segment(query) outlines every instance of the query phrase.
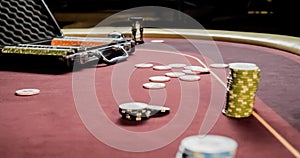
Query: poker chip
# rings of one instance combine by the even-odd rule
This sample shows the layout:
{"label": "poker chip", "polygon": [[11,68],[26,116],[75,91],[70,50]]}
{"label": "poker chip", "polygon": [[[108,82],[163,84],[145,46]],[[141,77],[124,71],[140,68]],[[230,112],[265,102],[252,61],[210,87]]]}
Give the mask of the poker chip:
{"label": "poker chip", "polygon": [[195,68],[191,69],[191,71],[198,72],[201,74],[210,73],[210,69],[209,68],[197,67],[199,68]]}
{"label": "poker chip", "polygon": [[201,77],[196,75],[183,75],[185,76],[180,76],[179,79],[183,81],[197,81],[201,79]]}
{"label": "poker chip", "polygon": [[21,90],[17,90],[15,93],[16,95],[23,96],[29,96],[36,95],[40,93],[40,90],[38,89],[19,89]]}
{"label": "poker chip", "polygon": [[122,116],[122,118],[129,120],[137,121],[141,121],[144,120],[149,119],[151,112],[146,109],[148,105],[149,104],[147,104],[140,102],[128,102],[119,105],[119,112]]}
{"label": "poker chip", "polygon": [[135,64],[135,67],[138,68],[152,68],[154,65],[150,63],[141,63],[139,64]]}
{"label": "poker chip", "polygon": [[191,71],[202,69],[204,68],[200,66],[185,66],[184,69],[187,70],[193,70]]}
{"label": "poker chip", "polygon": [[173,69],[169,66],[162,66],[158,65],[160,66],[153,66],[153,69],[156,70],[161,71],[169,70]]}
{"label": "poker chip", "polygon": [[122,118],[127,120],[134,121],[143,121],[149,119],[149,117],[144,117],[136,115],[126,114],[122,114]]}
{"label": "poker chip", "polygon": [[210,67],[215,68],[226,68],[230,65],[222,63],[221,63],[213,63],[215,64],[210,64]]}
{"label": "poker chip", "polygon": [[119,105],[120,110],[121,109],[124,109],[129,110],[127,109],[134,110],[139,110],[144,109],[149,105],[141,102],[126,102],[128,103],[123,103]]}
{"label": "poker chip", "polygon": [[170,113],[170,109],[169,107],[154,105],[148,105],[147,108],[150,112],[151,110],[151,117],[158,116],[160,116],[165,115]]}
{"label": "poker chip", "polygon": [[152,43],[163,43],[165,41],[163,40],[151,40]]}
{"label": "poker chip", "polygon": [[186,74],[182,72],[168,72],[164,74],[166,75],[166,76],[174,78],[177,78]]}
{"label": "poker chip", "polygon": [[170,81],[170,77],[166,76],[153,76],[149,78],[149,81],[154,82],[166,82]]}
{"label": "poker chip", "polygon": [[150,82],[146,83],[144,83],[143,86],[144,88],[149,89],[161,89],[166,87],[166,84],[164,83]]}
{"label": "poker chip", "polygon": [[126,102],[128,103],[123,103],[119,105],[119,112],[121,115],[123,119],[134,121],[141,121],[149,119],[151,117],[161,116],[166,115],[170,113],[170,109],[169,107],[154,105],[149,105],[145,103],[139,102]]}
{"label": "poker chip", "polygon": [[229,75],[227,78],[227,84],[226,101],[225,106],[222,111],[225,115],[230,117],[239,118],[249,117],[252,113],[254,108],[254,104],[256,93],[257,92],[260,79],[260,71],[259,67],[255,64],[251,63],[230,63],[229,66]]}
{"label": "poker chip", "polygon": [[193,71],[191,70],[185,69],[181,71],[183,72],[187,75],[197,75],[201,73],[199,72]]}
{"label": "poker chip", "polygon": [[228,137],[217,135],[193,135],[187,137],[182,140],[177,152],[176,157],[177,158],[195,157],[208,158],[214,157],[223,158],[233,158],[235,157],[238,144],[234,139]]}
{"label": "poker chip", "polygon": [[257,70],[258,68],[256,64],[250,63],[231,63],[229,64],[229,68],[230,68],[234,70]]}
{"label": "poker chip", "polygon": [[172,64],[167,65],[170,66],[172,68],[182,68],[186,66],[186,64],[176,63]]}

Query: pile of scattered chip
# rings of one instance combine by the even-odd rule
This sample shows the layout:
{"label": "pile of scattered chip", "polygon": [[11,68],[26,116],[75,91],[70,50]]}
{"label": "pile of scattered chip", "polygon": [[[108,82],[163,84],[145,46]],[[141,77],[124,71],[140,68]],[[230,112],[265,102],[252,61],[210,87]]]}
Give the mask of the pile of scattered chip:
{"label": "pile of scattered chip", "polygon": [[[210,69],[206,67],[196,66],[191,65],[187,66],[186,64],[180,63],[176,63],[165,65],[156,65],[149,63],[142,63],[138,64],[135,64],[135,68],[151,68],[156,71],[169,71],[164,73],[164,75],[153,76],[149,77],[149,82],[143,84],[144,89],[161,89],[166,87],[166,84],[162,82],[167,82],[171,80],[171,78],[179,78],[179,80],[184,81],[192,82],[194,81],[198,81],[201,79],[200,74],[206,74],[210,73]],[[172,71],[172,69],[176,69],[176,71]],[[182,69],[181,71],[179,70]]]}
{"label": "pile of scattered chip", "polygon": [[226,104],[223,110],[223,113],[227,116],[237,118],[241,118],[250,116],[252,114],[254,107],[254,102],[260,79],[260,70],[258,66],[254,64],[250,63],[233,63],[229,64],[229,73],[227,85],[226,102]]}
{"label": "pile of scattered chip", "polygon": [[123,119],[134,121],[140,121],[149,119],[151,117],[160,116],[165,115],[170,113],[170,109],[169,107],[153,105],[149,105],[145,103],[139,102],[128,102],[119,105],[119,112],[122,116]]}
{"label": "pile of scattered chip", "polygon": [[235,156],[238,145],[236,141],[230,138],[224,136],[214,135],[192,135],[194,136],[189,136],[185,138],[182,140],[175,158],[234,158]]}

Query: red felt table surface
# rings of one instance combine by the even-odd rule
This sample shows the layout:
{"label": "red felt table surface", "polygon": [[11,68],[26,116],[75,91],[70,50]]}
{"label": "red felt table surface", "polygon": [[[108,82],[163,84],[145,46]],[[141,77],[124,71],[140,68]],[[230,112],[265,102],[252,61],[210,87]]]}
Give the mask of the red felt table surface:
{"label": "red felt table surface", "polygon": [[[185,40],[179,39],[165,39],[164,43],[153,45],[145,45],[151,40],[146,38],[146,44],[137,46],[136,53],[129,57],[127,61],[110,66],[99,65],[95,68],[91,67],[68,73],[33,73],[29,71],[13,71],[9,69],[2,68],[0,72],[0,121],[0,152],[1,158],[26,157],[59,157],[63,158],[72,157],[142,157],[175,157],[181,140],[187,136],[199,134],[215,134],[229,137],[237,141],[238,145],[236,157],[240,158],[261,157],[294,157],[255,117],[240,119],[229,118],[221,114],[222,105],[210,105],[213,101],[225,99],[224,87],[215,78],[212,74],[203,74],[200,81],[192,82],[185,82],[175,78],[166,83],[166,88],[158,90],[148,90],[143,88],[142,84],[148,81],[149,76],[162,75],[167,71],[156,71],[152,69],[136,69],[133,64],[146,62],[150,62],[156,65],[162,65],[180,62],[193,65],[201,65],[195,59],[180,55],[180,53],[195,56],[204,62],[214,60],[205,57]],[[255,102],[255,110],[261,116],[296,149],[300,150],[299,117],[299,110],[297,106],[300,100],[296,95],[299,89],[295,78],[300,77],[299,69],[300,61],[299,57],[279,50],[249,45],[220,42],[215,42],[225,62],[253,62],[260,66],[262,74],[260,86]],[[170,114],[140,122],[133,122],[122,119],[117,105],[129,101],[143,102],[167,106],[171,108]],[[27,97],[15,96],[13,92],[22,88],[37,88],[41,90],[40,94]],[[214,69],[214,73],[224,75],[225,70]],[[209,43],[199,40],[199,44],[205,48]],[[218,94],[212,98],[212,93]],[[180,69],[173,69],[173,71],[180,71]],[[278,88],[284,92],[278,92]]]}

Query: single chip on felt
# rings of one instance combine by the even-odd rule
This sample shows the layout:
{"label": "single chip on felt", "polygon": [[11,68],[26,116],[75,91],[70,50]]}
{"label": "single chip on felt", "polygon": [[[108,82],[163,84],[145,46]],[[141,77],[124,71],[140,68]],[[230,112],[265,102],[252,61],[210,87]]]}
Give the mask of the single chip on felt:
{"label": "single chip on felt", "polygon": [[210,67],[215,68],[226,68],[230,65],[222,63],[221,63],[217,63],[213,64],[210,64]]}
{"label": "single chip on felt", "polygon": [[153,69],[155,70],[162,71],[169,70],[173,69],[169,66],[157,65],[159,66],[153,66]]}
{"label": "single chip on felt", "polygon": [[210,69],[208,68],[202,68],[201,67],[197,68],[191,69],[191,71],[198,72],[202,74],[205,73],[210,73]]}
{"label": "single chip on felt", "polygon": [[143,86],[144,88],[149,89],[161,89],[166,87],[165,83],[150,82],[146,83],[144,83]]}
{"label": "single chip on felt", "polygon": [[179,79],[183,81],[197,81],[201,79],[201,77],[196,75],[183,75],[185,76],[180,76]]}
{"label": "single chip on felt", "polygon": [[150,63],[141,63],[139,64],[135,64],[135,67],[138,68],[152,68],[154,65]]}
{"label": "single chip on felt", "polygon": [[170,77],[164,76],[153,76],[149,78],[149,81],[154,82],[166,82],[170,81]]}
{"label": "single chip on felt", "polygon": [[188,75],[197,75],[201,73],[199,72],[193,71],[191,70],[185,69],[181,71]]}
{"label": "single chip on felt", "polygon": [[173,68],[182,68],[186,66],[186,64],[176,63],[172,64],[167,65]]}
{"label": "single chip on felt", "polygon": [[23,96],[29,96],[36,95],[40,93],[40,90],[38,89],[19,89],[21,90],[17,90],[15,93],[16,95]]}
{"label": "single chip on felt", "polygon": [[200,66],[185,66],[184,69],[189,70],[194,70],[204,68]]}
{"label": "single chip on felt", "polygon": [[166,75],[166,76],[174,78],[177,78],[186,74],[182,72],[168,72],[164,74]]}

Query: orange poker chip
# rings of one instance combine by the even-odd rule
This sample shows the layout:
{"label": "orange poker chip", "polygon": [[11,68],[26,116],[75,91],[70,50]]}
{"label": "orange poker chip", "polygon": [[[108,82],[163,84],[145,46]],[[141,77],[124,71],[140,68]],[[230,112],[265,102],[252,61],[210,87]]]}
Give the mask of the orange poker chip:
{"label": "orange poker chip", "polygon": [[100,46],[112,43],[115,42],[111,39],[107,39],[95,38],[89,38],[71,37],[66,37],[64,38],[56,38],[52,39],[51,44],[53,46],[83,46],[87,47]]}
{"label": "orange poker chip", "polygon": [[40,90],[38,89],[19,89],[21,90],[17,90],[15,93],[16,95],[21,96],[29,96],[36,95],[40,93]]}

